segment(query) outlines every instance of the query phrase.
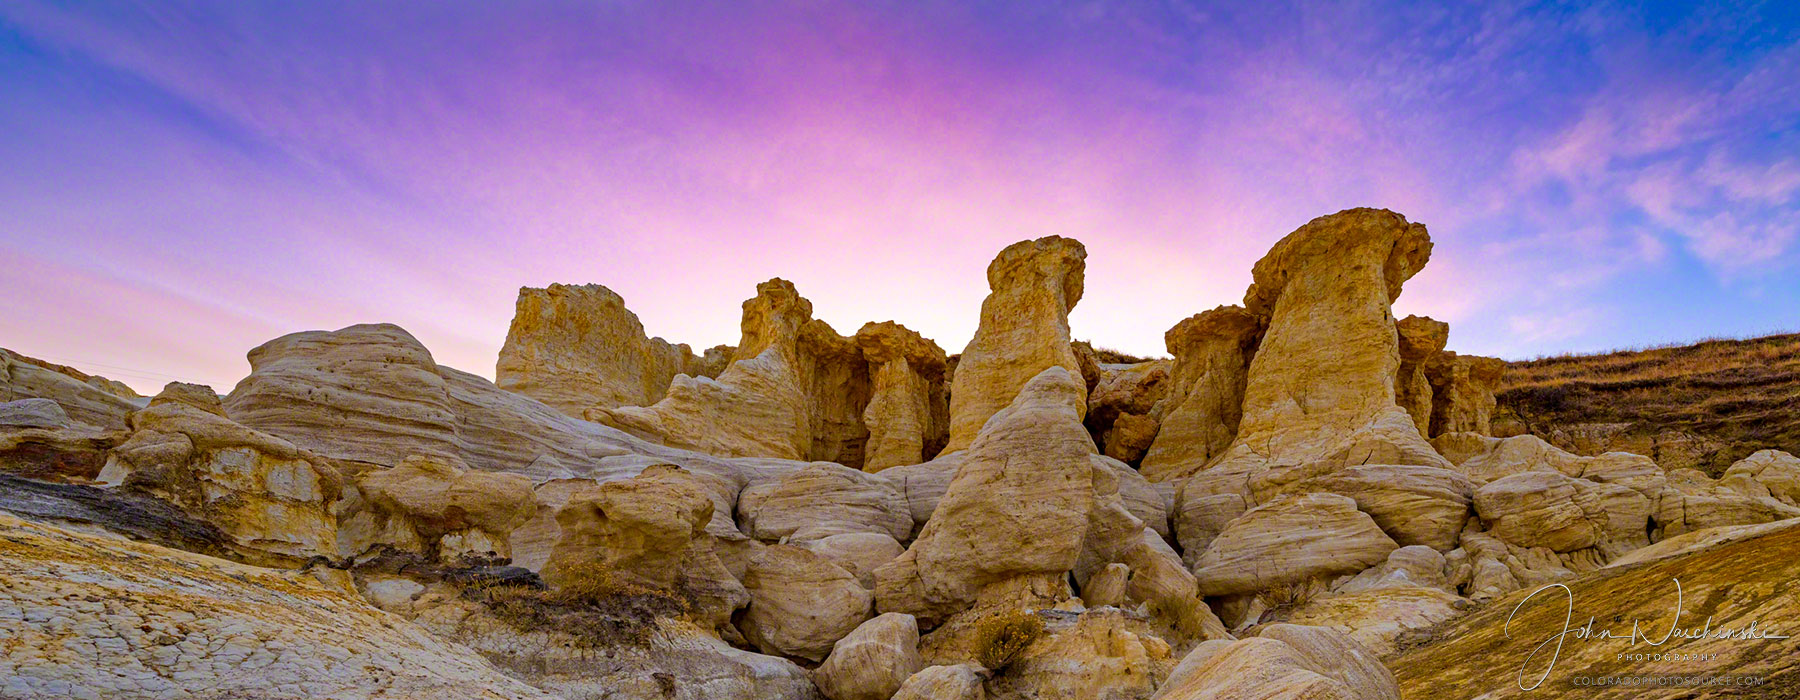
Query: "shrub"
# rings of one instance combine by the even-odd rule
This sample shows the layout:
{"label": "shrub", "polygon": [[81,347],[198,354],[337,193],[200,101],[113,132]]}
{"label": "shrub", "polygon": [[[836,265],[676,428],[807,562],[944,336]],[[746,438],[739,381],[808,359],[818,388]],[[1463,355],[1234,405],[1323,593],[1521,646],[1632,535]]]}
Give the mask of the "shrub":
{"label": "shrub", "polygon": [[1149,602],[1148,611],[1153,618],[1167,621],[1174,630],[1187,638],[1198,638],[1204,636],[1207,617],[1212,613],[1203,600],[1197,595],[1170,594],[1158,597]]}
{"label": "shrub", "polygon": [[1011,611],[996,614],[980,621],[977,625],[975,636],[976,658],[985,668],[997,672],[1012,662],[1028,647],[1045,634],[1045,621],[1035,613],[1024,611]]}

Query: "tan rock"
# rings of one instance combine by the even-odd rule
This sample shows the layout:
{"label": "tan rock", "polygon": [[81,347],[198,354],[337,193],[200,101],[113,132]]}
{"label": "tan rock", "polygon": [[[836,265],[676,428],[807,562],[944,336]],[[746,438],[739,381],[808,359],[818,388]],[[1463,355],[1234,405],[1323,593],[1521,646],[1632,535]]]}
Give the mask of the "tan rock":
{"label": "tan rock", "polygon": [[988,697],[982,684],[986,677],[986,670],[975,664],[946,665],[932,666],[923,669],[907,679],[893,696],[891,700],[983,700]]}
{"label": "tan rock", "polygon": [[1192,474],[1224,452],[1236,435],[1241,416],[1247,370],[1262,329],[1259,319],[1236,306],[1222,306],[1183,320],[1165,334],[1166,349],[1176,358],[1167,394],[1153,407],[1150,416],[1161,421],[1158,437],[1144,457],[1142,469],[1146,477],[1156,481]]}
{"label": "tan rock", "polygon": [[1651,512],[1651,504],[1643,495],[1625,486],[1599,483],[1570,477],[1552,471],[1529,471],[1498,479],[1476,490],[1473,501],[1476,510],[1492,534],[1504,541],[1524,547],[1547,547],[1556,552],[1569,552],[1590,547],[1607,546],[1620,553],[1647,544],[1646,524]]}
{"label": "tan rock", "polygon": [[1246,379],[1242,418],[1235,441],[1214,465],[1237,464],[1230,469],[1254,471],[1263,467],[1322,463],[1339,466],[1370,463],[1448,466],[1417,431],[1410,415],[1396,403],[1395,381],[1400,363],[1397,334],[1390,308],[1403,283],[1424,265],[1432,248],[1424,227],[1386,210],[1354,209],[1313,220],[1280,241],[1254,268],[1254,282],[1245,296],[1247,312],[1268,321],[1268,329],[1258,346]]}
{"label": "tan rock", "polygon": [[893,483],[868,473],[833,463],[817,462],[779,479],[750,486],[738,497],[738,517],[741,530],[753,537],[770,541],[788,538],[803,540],[848,533],[881,533],[899,541],[910,537],[913,521],[904,493]]}
{"label": "tan rock", "polygon": [[[1205,655],[1205,661],[1187,669],[1177,683],[1166,684],[1156,696],[1162,700],[1365,700],[1340,680],[1329,675],[1320,662],[1306,657],[1289,645],[1275,639],[1257,637],[1232,642],[1223,647],[1209,646],[1194,652]],[[1368,700],[1382,700],[1379,696]]]}
{"label": "tan rock", "polygon": [[331,510],[344,486],[341,474],[327,460],[279,438],[243,426],[223,417],[216,394],[190,391],[179,384],[130,417],[131,436],[113,451],[98,478],[104,483],[155,496],[178,506],[195,518],[212,523],[233,538],[243,554],[261,563],[280,563],[338,554],[337,526]]}
{"label": "tan rock", "polygon": [[1102,438],[1106,456],[1126,462],[1135,462],[1140,460],[1153,444],[1159,430],[1159,424],[1156,419],[1145,415],[1125,414],[1114,421]]}
{"label": "tan rock", "polygon": [[0,695],[27,700],[60,698],[247,697],[287,700],[321,697],[367,700],[398,697],[425,697],[453,700],[548,699],[554,697],[507,676],[478,655],[365,603],[356,593],[329,589],[305,574],[233,563],[212,557],[112,537],[81,534],[0,514],[0,541],[8,542],[7,556],[0,556],[0,609],[8,610],[7,653],[0,656]]}
{"label": "tan rock", "polygon": [[1112,475],[1093,468],[1094,445],[1080,422],[1086,390],[1069,370],[1053,366],[1026,385],[1011,406],[993,416],[985,430],[969,447],[961,465],[922,532],[903,556],[877,570],[877,596],[880,610],[912,613],[928,626],[970,603],[984,586],[1017,576],[1057,575],[1074,568],[1086,534],[1088,513],[1095,501],[1095,474]]}
{"label": "tan rock", "polygon": [[647,337],[639,318],[625,307],[622,297],[603,286],[553,284],[546,288],[521,287],[511,325],[496,367],[496,385],[535,398],[577,419],[590,407],[643,406],[661,400],[675,375],[708,376],[705,361],[687,346]]}
{"label": "tan rock", "polygon": [[868,365],[873,392],[862,417],[869,434],[863,470],[874,472],[894,466],[917,464],[936,454],[948,439],[948,392],[945,378],[946,358],[944,351],[933,342],[893,322],[867,324],[856,333],[856,340]]}
{"label": "tan rock", "polygon": [[1800,505],[1800,458],[1778,450],[1760,450],[1730,466],[1723,475],[1724,480],[1740,476],[1754,480],[1772,497],[1788,505]]}
{"label": "tan rock", "polygon": [[[1082,297],[1086,251],[1078,241],[1053,236],[1014,244],[1003,250],[988,267],[987,275],[991,293],[983,303],[982,318],[975,335],[961,355],[954,374],[950,402],[950,428],[946,453],[969,447],[990,417],[1010,405],[1026,384],[1048,367],[1061,367],[1078,377],[1081,368],[1071,348],[1067,314]],[[1086,410],[1086,390],[1082,387],[1078,416]]]}
{"label": "tan rock", "polygon": [[1254,592],[1318,578],[1357,572],[1384,561],[1397,546],[1369,516],[1357,510],[1355,500],[1334,494],[1310,493],[1280,496],[1233,519],[1208,546],[1195,565],[1200,593],[1209,596]]}
{"label": "tan rock", "polygon": [[1505,362],[1495,358],[1461,355],[1451,352],[1442,352],[1432,359],[1425,368],[1433,393],[1432,427],[1429,434],[1435,436],[1446,433],[1471,432],[1486,435],[1492,434],[1492,417],[1496,402],[1494,394],[1505,368]]}
{"label": "tan rock", "polygon": [[1131,571],[1129,566],[1123,563],[1115,562],[1108,564],[1090,577],[1079,592],[1084,603],[1090,607],[1121,606],[1127,604],[1127,589],[1130,581]]}
{"label": "tan rock", "polygon": [[805,549],[788,545],[773,545],[757,550],[751,557],[743,583],[751,599],[738,625],[745,637],[766,653],[805,658],[816,662],[824,660],[836,644],[869,618],[873,595],[859,583],[856,577],[830,561]]}
{"label": "tan rock", "polygon": [[0,349],[0,403],[32,398],[49,399],[59,404],[68,417],[77,422],[105,429],[125,429],[128,415],[140,406],[132,401],[138,395],[119,383],[2,349]]}
{"label": "tan rock", "polygon": [[656,465],[634,478],[606,483],[572,496],[556,514],[561,534],[543,570],[545,582],[558,587],[579,563],[598,562],[624,581],[666,590],[674,589],[690,550],[709,547],[705,528],[715,506],[696,479],[678,468]]}
{"label": "tan rock", "polygon": [[111,431],[73,421],[55,401],[43,398],[30,398],[0,403],[0,471],[34,479],[54,481],[89,480],[98,476],[108,459],[108,451],[126,438],[122,431]]}
{"label": "tan rock", "polygon": [[1666,486],[1656,501],[1654,519],[1656,527],[1652,539],[1661,540],[1685,533],[1717,527],[1758,524],[1800,517],[1800,509],[1783,502],[1772,496],[1766,486],[1752,478],[1743,470],[1716,481],[1697,471],[1689,469],[1677,469],[1668,474]]}
{"label": "tan rock", "polygon": [[1425,372],[1426,365],[1444,350],[1448,337],[1449,327],[1447,323],[1415,315],[1401,319],[1395,324],[1399,340],[1400,366],[1396,381],[1397,403],[1411,415],[1420,434],[1428,436],[1433,409],[1433,388]]}
{"label": "tan rock", "polygon": [[903,554],[906,548],[888,534],[859,532],[830,535],[822,538],[803,540],[792,544],[813,552],[831,561],[857,577],[864,587],[873,590],[875,583],[875,570]]}
{"label": "tan rock", "polygon": [[1361,465],[1348,467],[1302,481],[1292,489],[1303,491],[1321,491],[1348,496],[1355,500],[1359,509],[1370,515],[1386,534],[1401,546],[1427,545],[1441,551],[1449,551],[1456,546],[1458,536],[1469,515],[1475,483],[1460,473],[1444,468],[1416,465]]}
{"label": "tan rock", "polygon": [[1055,615],[1044,638],[1025,648],[1017,658],[987,684],[993,696],[1001,698],[1051,698],[1073,700],[1080,698],[1147,698],[1175,664],[1169,645],[1142,621],[1116,609],[1088,611],[1075,616]]}
{"label": "tan rock", "polygon": [[800,336],[802,326],[811,320],[811,303],[798,295],[791,282],[777,279],[758,285],[758,295],[744,304],[741,341],[732,364],[715,379],[687,377],[673,379],[665,398],[648,407],[597,407],[584,413],[587,418],[666,445],[717,455],[805,459],[811,451],[813,424],[801,375]]}
{"label": "tan rock", "polygon": [[[1101,366],[1100,379],[1090,391],[1085,422],[1103,452],[1127,462],[1138,462],[1158,429],[1158,421],[1149,415],[1168,390],[1171,362],[1167,360],[1154,360],[1124,366],[1112,365]],[[1131,425],[1120,425],[1121,419],[1127,419]]]}
{"label": "tan rock", "polygon": [[[456,457],[418,455],[409,457],[391,469],[366,471],[355,480],[356,488],[369,511],[370,534],[362,538],[353,537],[361,528],[346,527],[344,553],[355,557],[380,544],[401,545],[420,543],[424,553],[450,562],[466,556],[480,558],[511,558],[510,537],[514,530],[535,516],[537,507],[530,479],[519,474],[473,472]],[[401,541],[383,541],[392,528],[408,529]]]}
{"label": "tan rock", "polygon": [[910,616],[898,613],[886,613],[864,622],[849,635],[837,642],[823,664],[814,672],[813,677],[821,692],[832,700],[889,700],[907,680],[925,667],[918,652],[919,634],[916,621]]}

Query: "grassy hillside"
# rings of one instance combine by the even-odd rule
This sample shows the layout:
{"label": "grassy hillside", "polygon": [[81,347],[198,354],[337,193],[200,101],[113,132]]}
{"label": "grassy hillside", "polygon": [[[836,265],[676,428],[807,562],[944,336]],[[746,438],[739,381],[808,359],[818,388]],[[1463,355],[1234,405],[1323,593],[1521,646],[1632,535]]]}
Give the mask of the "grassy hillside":
{"label": "grassy hillside", "polygon": [[1590,355],[1567,355],[1510,363],[1498,394],[1497,432],[1506,433],[1530,432],[1568,449],[1588,454],[1614,449],[1650,455],[1666,468],[1693,467],[1716,475],[1732,462],[1756,450],[1771,447],[1800,455],[1800,334],[1784,334],[1744,340],[1710,340],[1694,344]]}

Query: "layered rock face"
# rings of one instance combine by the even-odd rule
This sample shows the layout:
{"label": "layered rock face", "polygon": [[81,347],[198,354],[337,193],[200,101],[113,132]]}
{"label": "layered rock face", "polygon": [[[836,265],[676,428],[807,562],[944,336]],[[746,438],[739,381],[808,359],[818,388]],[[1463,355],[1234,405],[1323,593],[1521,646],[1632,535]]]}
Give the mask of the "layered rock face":
{"label": "layered rock face", "polygon": [[1426,367],[1426,374],[1432,387],[1433,407],[1430,433],[1433,437],[1447,433],[1470,432],[1486,435],[1493,435],[1492,419],[1496,404],[1495,393],[1506,364],[1499,359],[1444,352],[1432,359]]}
{"label": "layered rock face", "polygon": [[675,375],[716,376],[721,368],[709,368],[706,358],[695,355],[688,346],[672,344],[659,338],[647,337],[639,318],[627,309],[621,296],[600,285],[551,285],[546,288],[521,288],[512,321],[495,370],[497,386],[535,398],[571,416],[580,418],[586,409],[649,405],[663,398]]}
{"label": "layered rock face", "polygon": [[1423,435],[1431,436],[1431,422],[1434,410],[1433,387],[1426,373],[1426,365],[1442,353],[1448,340],[1449,324],[1425,317],[1409,316],[1395,323],[1399,340],[1400,366],[1396,381],[1397,403],[1411,415],[1419,432]]}
{"label": "layered rock face", "polygon": [[126,417],[140,406],[133,401],[137,395],[122,384],[35,359],[0,348],[0,403],[32,398],[50,399],[58,403],[68,417],[77,422],[104,429],[120,429],[125,427]]}
{"label": "layered rock face", "polygon": [[1149,416],[1160,421],[1160,429],[1143,460],[1142,471],[1146,478],[1159,481],[1167,478],[1192,474],[1223,453],[1236,437],[1242,415],[1243,400],[1249,363],[1262,329],[1260,320],[1239,306],[1222,306],[1182,321],[1165,334],[1166,349],[1176,358],[1168,393],[1154,407]]}
{"label": "layered rock face", "polygon": [[[983,303],[980,326],[956,365],[950,397],[950,429],[946,452],[968,448],[991,416],[1008,406],[1028,382],[1048,367],[1061,367],[1080,378],[1082,369],[1071,347],[1067,316],[1083,295],[1086,251],[1078,241],[1054,236],[1013,244],[1002,251],[988,267],[987,276],[991,292]],[[1078,413],[1086,411],[1084,387]]]}
{"label": "layered rock face", "polygon": [[175,383],[130,417],[131,435],[113,451],[98,478],[103,483],[161,498],[182,508],[193,517],[214,524],[231,537],[242,555],[257,561],[280,562],[338,555],[337,524],[332,510],[344,485],[340,472],[325,459],[287,441],[240,425],[226,418],[218,397],[209,388]]}
{"label": "layered rock face", "polygon": [[875,472],[889,467],[921,463],[941,450],[948,437],[948,397],[945,379],[946,355],[936,344],[896,323],[869,323],[857,332],[855,339],[870,369],[871,395],[861,419],[868,430],[868,441],[863,467],[866,471]]}
{"label": "layered rock face", "polygon": [[339,511],[341,552],[353,558],[384,545],[446,561],[511,559],[510,533],[534,516],[537,506],[530,479],[522,475],[472,471],[456,457],[415,455],[405,459],[396,467],[365,472],[354,480],[358,502]]}

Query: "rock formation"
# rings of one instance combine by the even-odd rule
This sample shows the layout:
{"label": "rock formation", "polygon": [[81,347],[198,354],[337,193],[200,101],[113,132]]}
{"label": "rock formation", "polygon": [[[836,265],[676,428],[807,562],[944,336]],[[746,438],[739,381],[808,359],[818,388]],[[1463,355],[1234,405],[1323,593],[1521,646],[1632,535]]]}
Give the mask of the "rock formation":
{"label": "rock formation", "polygon": [[69,417],[77,422],[105,429],[123,429],[128,415],[140,406],[134,402],[136,394],[121,384],[98,377],[89,376],[74,369],[38,360],[0,348],[0,403],[30,398],[50,399],[58,403]]}
{"label": "rock formation", "polygon": [[907,680],[924,667],[917,649],[919,637],[916,621],[910,616],[897,613],[885,613],[865,622],[849,635],[837,642],[824,662],[813,675],[821,691],[829,700],[889,700]]}
{"label": "rock formation", "polygon": [[721,368],[708,368],[706,358],[695,355],[688,346],[671,344],[659,338],[647,337],[639,318],[625,307],[622,297],[603,286],[553,284],[546,288],[520,288],[514,316],[496,367],[496,385],[535,398],[571,416],[580,418],[586,409],[650,405],[662,399],[675,375],[716,376]]}
{"label": "rock formation", "polygon": [[383,545],[447,561],[469,558],[476,560],[510,559],[510,533],[535,515],[537,504],[528,478],[519,474],[473,472],[456,457],[414,455],[392,468],[366,471],[353,480],[359,501],[354,508],[340,509],[340,545],[344,555],[356,557]]}
{"label": "rock formation", "polygon": [[1491,423],[1496,404],[1495,393],[1506,364],[1499,359],[1444,352],[1439,354],[1426,365],[1425,371],[1432,388],[1433,404],[1430,436],[1461,432],[1472,432],[1484,435],[1493,435]]}
{"label": "rock formation", "polygon": [[1433,387],[1426,373],[1426,366],[1443,352],[1448,339],[1449,324],[1426,317],[1410,316],[1395,322],[1399,340],[1400,366],[1396,381],[1397,403],[1411,415],[1421,435],[1430,436],[1432,414],[1434,410]]}
{"label": "rock formation", "polygon": [[[1075,240],[1053,236],[1009,245],[988,265],[987,276],[991,293],[983,302],[980,326],[956,365],[950,398],[950,429],[946,452],[968,448],[991,416],[1010,405],[1025,385],[1048,367],[1062,367],[1078,378],[1082,368],[1070,346],[1068,315],[1083,294],[1086,249]],[[1085,386],[1077,413],[1086,411]]]}
{"label": "rock formation", "polygon": [[870,617],[873,594],[862,586],[855,576],[827,559],[802,548],[789,545],[771,545],[752,553],[743,582],[749,593],[749,603],[739,623],[745,637],[766,653],[801,657],[817,662],[825,660],[837,644]]}
{"label": "rock formation", "polygon": [[1241,418],[1247,369],[1262,327],[1257,318],[1237,306],[1222,306],[1181,321],[1165,334],[1166,348],[1175,358],[1169,391],[1151,410],[1150,416],[1160,421],[1159,433],[1143,459],[1142,470],[1145,477],[1156,481],[1193,474],[1224,452],[1236,436]]}
{"label": "rock formation", "polygon": [[874,473],[888,467],[921,463],[941,450],[948,436],[948,399],[945,379],[946,359],[944,352],[936,344],[893,322],[868,323],[858,331],[855,338],[869,367],[872,393],[862,418],[869,434],[863,469]]}

